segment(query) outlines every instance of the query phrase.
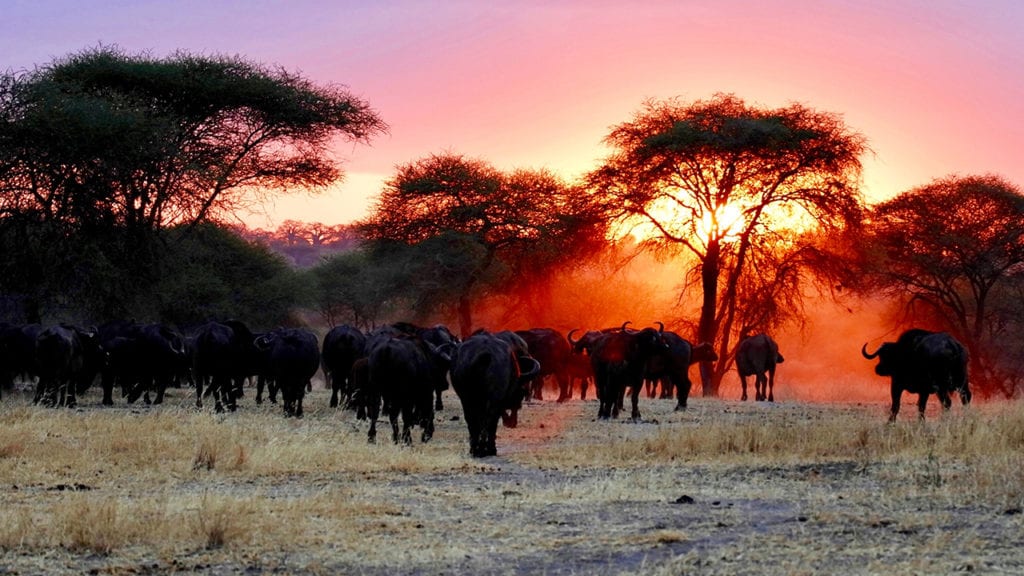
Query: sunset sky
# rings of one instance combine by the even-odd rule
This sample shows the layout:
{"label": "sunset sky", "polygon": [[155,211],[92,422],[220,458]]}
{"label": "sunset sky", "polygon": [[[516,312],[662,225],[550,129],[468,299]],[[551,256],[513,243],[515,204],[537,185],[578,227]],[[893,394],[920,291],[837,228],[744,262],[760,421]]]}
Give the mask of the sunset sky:
{"label": "sunset sky", "polygon": [[366,145],[339,147],[348,177],[339,187],[312,199],[304,195],[281,200],[248,220],[252,226],[272,227],[286,218],[339,224],[360,217],[395,167],[433,153],[454,152],[489,161],[499,168],[548,168],[571,180],[597,166],[607,152],[601,142],[611,126],[630,119],[646,98],[706,99],[717,92],[731,92],[752,104],[774,107],[796,102],[842,115],[849,127],[866,135],[874,154],[865,158],[865,193],[875,201],[946,175],[996,173],[1024,187],[1024,2],[1017,0],[799,0],[557,1],[350,2],[307,0],[3,0],[0,39],[3,69],[22,70],[100,44],[162,56],[179,49],[198,54],[233,54],[298,72],[317,83],[343,84],[373,106],[390,126],[390,133]]}

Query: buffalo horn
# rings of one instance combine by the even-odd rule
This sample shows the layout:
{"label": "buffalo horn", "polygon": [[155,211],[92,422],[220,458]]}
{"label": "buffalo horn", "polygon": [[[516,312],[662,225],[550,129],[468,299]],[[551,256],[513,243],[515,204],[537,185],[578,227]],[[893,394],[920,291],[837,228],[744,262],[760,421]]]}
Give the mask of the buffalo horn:
{"label": "buffalo horn", "polygon": [[654,323],[659,325],[659,334],[663,334],[664,332],[665,326],[663,322],[657,321]]}
{"label": "buffalo horn", "polygon": [[570,331],[567,336],[567,339],[571,346],[575,346],[579,341],[579,339],[575,340],[574,341],[572,337],[573,333],[579,330],[574,328],[575,329],[570,330]]}
{"label": "buffalo horn", "polygon": [[520,366],[521,372],[519,377],[521,381],[531,378],[540,372],[541,367],[539,362],[535,358],[528,356],[519,356],[517,359]]}
{"label": "buffalo horn", "polygon": [[866,343],[862,346],[862,350],[861,350],[863,357],[870,360],[876,358],[878,355],[878,350],[873,353],[868,354],[866,347]]}

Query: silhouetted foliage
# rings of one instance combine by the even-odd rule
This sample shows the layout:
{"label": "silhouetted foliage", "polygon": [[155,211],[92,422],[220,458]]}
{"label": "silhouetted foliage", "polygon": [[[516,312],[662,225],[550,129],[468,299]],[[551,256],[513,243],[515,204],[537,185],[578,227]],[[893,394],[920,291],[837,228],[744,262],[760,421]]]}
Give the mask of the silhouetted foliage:
{"label": "silhouetted foliage", "polygon": [[[695,280],[703,297],[696,340],[714,342],[720,359],[715,365],[701,364],[704,395],[717,395],[718,386],[732,359],[734,337],[744,325],[758,324],[761,330],[768,330],[781,316],[761,313],[772,303],[791,301],[798,285],[796,269],[778,268],[796,260],[790,254],[803,249],[797,243],[799,226],[814,226],[834,230],[861,219],[862,204],[859,192],[860,156],[867,149],[862,136],[849,130],[836,114],[817,112],[796,103],[776,110],[749,106],[733,95],[718,95],[710,100],[691,103],[648,101],[632,120],[614,127],[605,141],[615,150],[589,178],[591,188],[602,197],[609,211],[620,219],[650,228],[648,246],[682,252],[693,257]],[[755,266],[762,267],[759,278],[751,278]]]}
{"label": "silhouetted foliage", "polygon": [[27,72],[3,77],[0,87],[0,211],[38,212],[43,220],[53,220],[69,226],[100,221],[123,226],[153,228],[173,223],[190,223],[237,208],[246,192],[323,187],[338,180],[342,174],[328,147],[339,137],[363,142],[386,128],[367,104],[337,87],[318,87],[296,74],[255,64],[236,57],[208,57],[177,53],[164,59],[129,54],[114,48],[102,47],[74,54]]}
{"label": "silhouetted foliage", "polygon": [[461,332],[465,336],[473,330],[471,303],[485,294],[515,289],[515,283],[526,282],[556,265],[567,263],[595,250],[604,243],[605,225],[600,212],[588,194],[568,186],[550,172],[521,170],[503,174],[485,162],[451,154],[431,156],[399,167],[396,176],[387,183],[369,217],[359,224],[360,232],[379,249],[398,251],[408,263],[404,284],[413,288],[418,294],[414,307],[449,308],[457,311]]}
{"label": "silhouetted foliage", "polygon": [[968,347],[972,358],[972,377],[982,393],[1013,395],[1021,383],[1023,349],[1018,336],[1024,328],[1024,305],[1019,297],[1024,276],[1024,197],[1019,188],[999,177],[990,176],[951,176],[908,191],[875,207],[871,214],[863,266],[871,283],[868,288],[878,288],[912,308],[916,315],[929,317],[938,328],[950,331]]}
{"label": "silhouetted foliage", "polygon": [[368,330],[378,325],[385,316],[395,308],[395,279],[399,276],[400,264],[393,260],[385,258],[374,258],[370,252],[365,250],[352,250],[331,255],[307,272],[314,281],[316,289],[313,305],[330,327],[345,323]]}
{"label": "silhouetted foliage", "polygon": [[196,325],[212,319],[240,319],[255,329],[267,329],[288,323],[294,310],[312,303],[315,297],[314,289],[278,255],[262,244],[248,241],[229,229],[211,224],[202,224],[190,230],[183,226],[171,228],[164,233],[166,254],[160,264],[160,277],[149,294],[139,299],[134,316],[159,319],[183,326]]}
{"label": "silhouetted foliage", "polygon": [[0,290],[6,302],[19,301],[25,320],[85,310],[100,317],[122,316],[138,305],[137,294],[150,292],[161,278],[166,239],[159,230],[176,225],[194,226],[214,216],[230,216],[233,210],[270,194],[291,189],[315,189],[335,182],[343,175],[330,147],[340,138],[363,142],[387,128],[370,107],[338,86],[318,87],[297,74],[252,63],[238,57],[209,57],[177,53],[165,58],[126,54],[117,48],[99,47],[62,58],[33,70],[0,75],[0,235],[4,235],[4,254],[0,259]]}

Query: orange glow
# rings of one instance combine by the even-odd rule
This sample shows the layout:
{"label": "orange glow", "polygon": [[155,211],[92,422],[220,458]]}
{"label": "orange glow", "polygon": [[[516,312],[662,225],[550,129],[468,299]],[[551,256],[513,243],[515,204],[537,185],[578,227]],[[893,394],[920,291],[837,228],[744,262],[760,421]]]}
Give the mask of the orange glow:
{"label": "orange glow", "polygon": [[[659,320],[670,330],[691,341],[695,341],[700,302],[699,287],[684,291],[680,286],[689,263],[680,258],[659,258],[644,253],[622,266],[594,264],[583,269],[550,274],[548,287],[535,284],[523,286],[519,299],[490,298],[474,312],[475,325],[492,330],[552,327],[567,334],[573,328],[584,330],[617,327],[629,319],[636,328],[652,326]],[[849,298],[839,305],[828,297],[809,294],[805,309],[809,317],[806,326],[786,326],[773,334],[786,361],[777,368],[775,392],[776,401],[845,402],[877,403],[881,414],[889,397],[889,380],[873,374],[875,363],[863,359],[859,347],[867,341],[870,349],[886,340],[893,340],[899,333],[885,302]],[[740,383],[734,367],[724,376],[720,389],[721,399],[734,401],[740,398]],[[700,398],[700,379],[696,367],[691,367],[690,374],[694,387],[691,397]],[[549,399],[558,391],[550,381],[543,394]],[[452,323],[454,319],[439,317],[430,320]],[[577,385],[573,393],[578,400],[580,391]],[[594,389],[592,384],[587,397],[593,398]]]}
{"label": "orange glow", "polygon": [[714,212],[706,212],[696,226],[696,235],[705,246],[710,239],[716,239],[726,242],[731,242],[737,240],[745,227],[744,213],[740,207],[734,204],[726,204],[718,207]]}

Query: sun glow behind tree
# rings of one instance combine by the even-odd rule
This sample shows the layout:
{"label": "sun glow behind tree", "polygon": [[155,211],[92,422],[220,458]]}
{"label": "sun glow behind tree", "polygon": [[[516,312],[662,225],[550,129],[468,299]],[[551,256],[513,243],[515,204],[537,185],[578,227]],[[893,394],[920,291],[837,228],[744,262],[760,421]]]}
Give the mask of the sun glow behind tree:
{"label": "sun glow behind tree", "polygon": [[605,140],[614,150],[602,166],[588,177],[592,189],[622,222],[642,222],[634,232],[649,247],[691,254],[695,261],[687,271],[688,284],[699,285],[702,298],[697,340],[713,343],[720,359],[713,367],[703,362],[701,368],[704,395],[716,395],[721,378],[730,366],[737,336],[746,328],[770,329],[792,311],[793,294],[797,293],[807,252],[793,248],[802,221],[812,222],[822,229],[837,229],[860,219],[863,204],[858,189],[861,167],[859,156],[867,149],[863,136],[847,129],[837,115],[815,111],[798,104],[772,110],[749,106],[733,95],[719,95],[710,100],[686,104],[673,100],[662,102],[649,101],[631,121],[616,126]]}

